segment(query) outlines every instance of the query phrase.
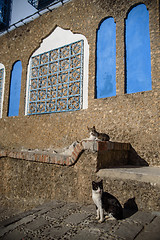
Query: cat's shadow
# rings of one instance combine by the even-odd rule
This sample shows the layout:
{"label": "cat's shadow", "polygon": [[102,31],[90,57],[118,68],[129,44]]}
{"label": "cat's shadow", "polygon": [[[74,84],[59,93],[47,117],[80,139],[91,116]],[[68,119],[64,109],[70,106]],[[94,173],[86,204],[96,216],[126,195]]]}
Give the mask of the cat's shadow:
{"label": "cat's shadow", "polygon": [[129,199],[124,203],[123,214],[123,219],[129,218],[130,217],[135,214],[138,210],[138,207],[135,200],[135,197]]}

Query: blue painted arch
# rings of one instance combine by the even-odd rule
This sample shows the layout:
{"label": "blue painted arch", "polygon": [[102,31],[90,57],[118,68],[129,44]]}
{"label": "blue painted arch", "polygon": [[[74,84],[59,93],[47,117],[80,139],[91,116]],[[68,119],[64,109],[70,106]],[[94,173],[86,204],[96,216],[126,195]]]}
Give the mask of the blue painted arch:
{"label": "blue painted arch", "polygon": [[8,116],[18,116],[19,114],[20,95],[21,89],[21,84],[22,66],[21,61],[16,61],[13,65],[12,71],[11,74],[10,90],[9,103]]}
{"label": "blue painted arch", "polygon": [[125,22],[126,27],[125,30],[126,62],[126,72],[125,93],[132,93],[151,90],[152,89],[151,70],[151,56],[150,45],[149,22],[149,12],[144,4],[140,4],[133,7],[129,12]]}
{"label": "blue painted arch", "polygon": [[116,23],[115,23],[113,18],[109,17],[102,21],[97,31],[96,62],[96,98],[102,98],[114,96],[116,95]]}

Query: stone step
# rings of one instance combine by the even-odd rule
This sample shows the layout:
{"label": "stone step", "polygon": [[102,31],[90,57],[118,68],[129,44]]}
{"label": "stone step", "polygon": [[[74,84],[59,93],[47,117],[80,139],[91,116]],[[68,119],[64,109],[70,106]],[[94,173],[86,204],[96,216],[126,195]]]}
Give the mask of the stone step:
{"label": "stone step", "polygon": [[97,176],[101,179],[103,179],[104,185],[105,190],[116,196],[120,201],[121,203],[125,204],[129,199],[131,200],[135,200],[135,204],[136,203],[138,208],[142,210],[160,210],[160,167],[147,167],[127,166],[123,166],[125,167],[115,168],[101,169],[97,172]]}
{"label": "stone step", "polygon": [[140,167],[128,165],[118,168],[114,168],[100,169],[97,174],[98,174],[98,176],[102,177],[102,178],[106,176],[111,178],[115,178],[127,180],[135,180],[141,182],[145,182],[153,184],[151,185],[156,185],[160,186],[160,167],[151,167],[153,166],[147,167]]}

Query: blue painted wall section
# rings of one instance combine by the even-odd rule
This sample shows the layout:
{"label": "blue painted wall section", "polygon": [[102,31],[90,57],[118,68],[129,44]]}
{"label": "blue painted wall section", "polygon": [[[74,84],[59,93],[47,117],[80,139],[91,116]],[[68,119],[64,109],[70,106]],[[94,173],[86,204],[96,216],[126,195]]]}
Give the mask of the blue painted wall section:
{"label": "blue painted wall section", "polygon": [[10,92],[9,103],[9,107],[8,116],[18,116],[19,114],[20,95],[21,89],[21,84],[22,66],[21,61],[17,61],[13,66],[13,67],[11,75]]}
{"label": "blue painted wall section", "polygon": [[116,95],[116,25],[113,18],[111,17],[106,19],[101,23],[99,28],[97,32],[97,47],[96,78],[96,97],[98,98],[102,98],[114,96]]}
{"label": "blue painted wall section", "polygon": [[149,13],[145,5],[141,4],[135,7],[130,11],[126,20],[126,93],[132,93],[151,90],[152,89],[151,72],[151,63],[150,46],[149,23]]}

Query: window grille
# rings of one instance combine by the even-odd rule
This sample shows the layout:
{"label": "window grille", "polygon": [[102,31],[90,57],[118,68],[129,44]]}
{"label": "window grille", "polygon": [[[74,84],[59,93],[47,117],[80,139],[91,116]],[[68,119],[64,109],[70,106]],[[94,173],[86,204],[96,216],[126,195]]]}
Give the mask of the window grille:
{"label": "window grille", "polygon": [[4,73],[4,69],[0,69],[0,115],[1,117],[2,105],[2,101],[3,87],[3,79]]}
{"label": "window grille", "polygon": [[63,3],[63,0],[28,0],[28,4],[29,3],[34,7],[37,9],[40,9],[47,6],[52,3],[56,3],[55,4],[60,2]]}
{"label": "window grille", "polygon": [[10,9],[11,1],[9,0],[0,0],[0,30],[3,29],[7,28],[9,24],[10,13]]}
{"label": "window grille", "polygon": [[29,84],[28,115],[48,113],[56,112],[71,111],[80,110],[82,105],[82,90],[83,52],[83,40],[78,41],[64,46],[32,57],[31,62],[30,80]]}

